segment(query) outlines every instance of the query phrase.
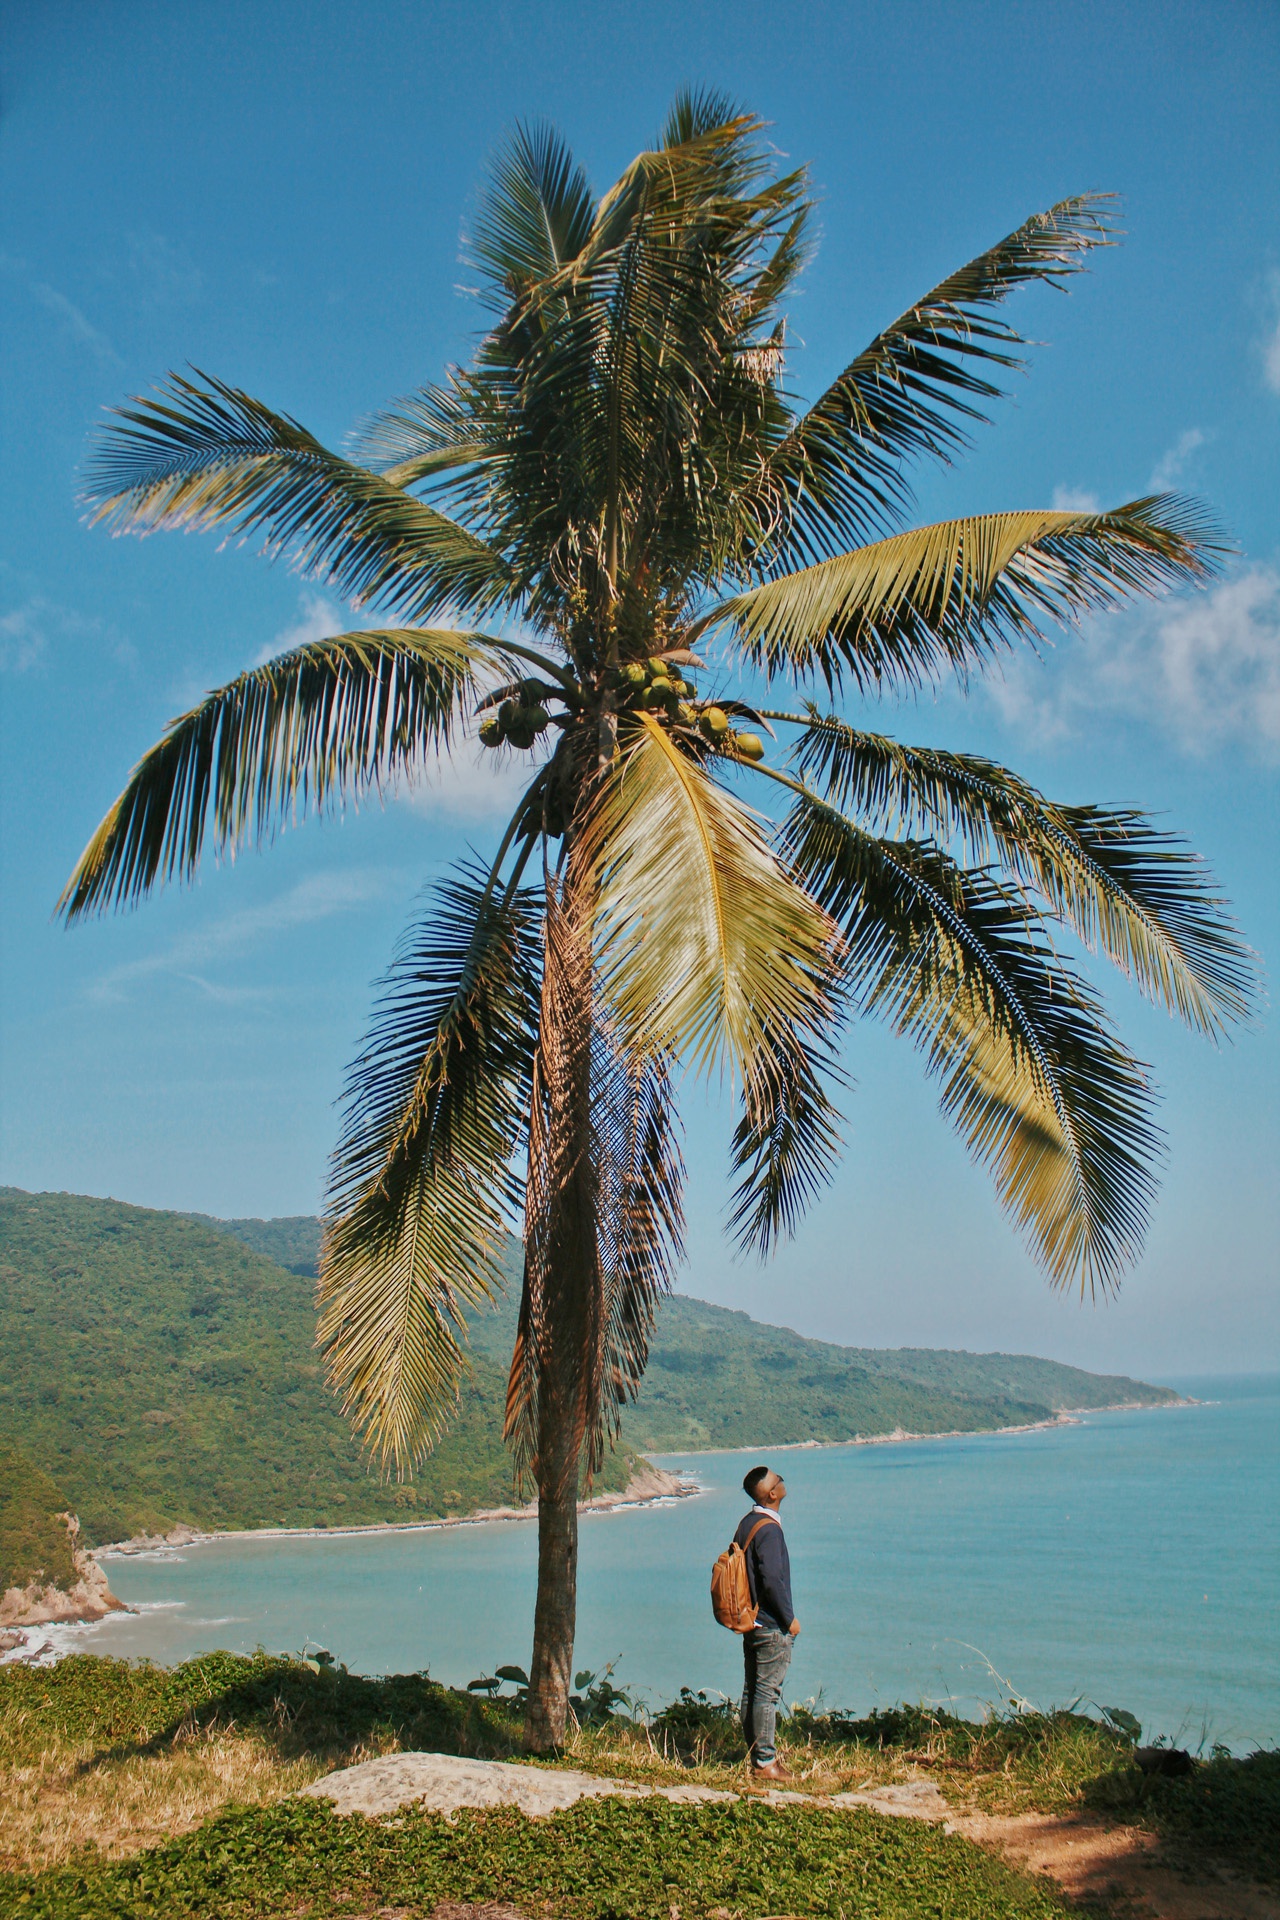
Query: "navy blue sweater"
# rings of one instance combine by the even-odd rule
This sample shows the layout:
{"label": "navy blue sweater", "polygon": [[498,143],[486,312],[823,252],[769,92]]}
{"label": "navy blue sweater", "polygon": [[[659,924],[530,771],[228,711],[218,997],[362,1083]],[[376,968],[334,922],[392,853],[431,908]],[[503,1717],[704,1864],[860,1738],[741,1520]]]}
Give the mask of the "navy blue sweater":
{"label": "navy blue sweater", "polygon": [[776,1518],[764,1519],[761,1513],[752,1510],[740,1523],[735,1534],[736,1543],[744,1547],[748,1536],[757,1523],[762,1523],[750,1547],[746,1549],[747,1576],[752,1600],[759,1610],[758,1624],[788,1633],[794,1616],[791,1589],[789,1556],[781,1524]]}

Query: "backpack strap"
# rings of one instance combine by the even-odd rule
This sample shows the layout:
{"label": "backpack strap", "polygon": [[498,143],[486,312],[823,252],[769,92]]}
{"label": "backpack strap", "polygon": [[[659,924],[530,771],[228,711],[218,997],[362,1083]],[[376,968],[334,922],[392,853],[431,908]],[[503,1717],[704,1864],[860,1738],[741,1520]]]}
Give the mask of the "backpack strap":
{"label": "backpack strap", "polygon": [[750,1547],[756,1536],[767,1524],[776,1524],[780,1525],[775,1516],[769,1516],[758,1521],[749,1534],[742,1547],[744,1555]]}

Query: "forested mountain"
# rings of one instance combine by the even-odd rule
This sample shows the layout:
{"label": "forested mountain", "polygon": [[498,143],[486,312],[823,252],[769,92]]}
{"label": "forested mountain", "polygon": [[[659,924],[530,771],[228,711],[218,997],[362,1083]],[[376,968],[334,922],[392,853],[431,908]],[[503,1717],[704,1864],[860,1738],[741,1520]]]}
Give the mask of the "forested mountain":
{"label": "forested mountain", "polygon": [[[1033,1356],[923,1349],[866,1349],[837,1346],[755,1321],[745,1314],[678,1294],[663,1304],[648,1373],[637,1406],[624,1418],[625,1437],[639,1449],[662,1451],[782,1444],[883,1434],[901,1428],[922,1434],[1030,1423],[1062,1410],[1171,1403],[1178,1395],[1123,1376],[1100,1375]],[[297,1272],[315,1274],[320,1244],[320,1221],[303,1216],[271,1220],[209,1221]],[[519,1251],[513,1244],[508,1267],[512,1291],[495,1313],[474,1321],[471,1350],[505,1371],[514,1341]]]}
{"label": "forested mountain", "polygon": [[[94,1544],[184,1522],[204,1528],[353,1524],[468,1511],[511,1500],[511,1468],[500,1434],[505,1377],[479,1355],[455,1425],[410,1487],[385,1486],[369,1473],[324,1380],[313,1342],[312,1283],[249,1250],[228,1233],[185,1216],[73,1195],[0,1190],[0,1438],[15,1443],[58,1484]],[[612,1457],[604,1485],[626,1483],[627,1457]]]}
{"label": "forested mountain", "polygon": [[[369,1474],[324,1381],[313,1339],[310,1278],[319,1247],[319,1223],[307,1217],[223,1222],[76,1196],[0,1189],[0,1440],[18,1444],[79,1512],[88,1539],[99,1542],[185,1522],[207,1528],[347,1524],[466,1512],[511,1499],[511,1469],[501,1438],[501,1413],[515,1321],[515,1294],[471,1325],[473,1367],[456,1423],[410,1487],[383,1486]],[[1178,1396],[1125,1378],[1099,1376],[1025,1356],[839,1348],[679,1294],[664,1304],[640,1401],[624,1421],[624,1449],[607,1461],[603,1487],[625,1485],[633,1450],[682,1451],[834,1440],[888,1433],[981,1430],[1044,1419],[1060,1408],[1172,1402]]]}

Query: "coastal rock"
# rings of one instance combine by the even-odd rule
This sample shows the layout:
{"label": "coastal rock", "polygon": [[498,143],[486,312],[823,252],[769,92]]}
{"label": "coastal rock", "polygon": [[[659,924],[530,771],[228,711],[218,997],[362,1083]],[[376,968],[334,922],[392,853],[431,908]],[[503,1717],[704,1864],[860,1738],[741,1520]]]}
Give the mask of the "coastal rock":
{"label": "coastal rock", "polygon": [[122,1541],[109,1543],[97,1549],[97,1553],[124,1556],[133,1554],[150,1553],[165,1549],[172,1549],[210,1539],[213,1535],[180,1522],[165,1533],[140,1534]]}
{"label": "coastal rock", "polygon": [[422,1752],[389,1755],[334,1772],[301,1791],[307,1796],[328,1798],[340,1814],[385,1815],[414,1804],[435,1812],[452,1813],[462,1808],[514,1806],[532,1817],[547,1816],[584,1798],[612,1796],[630,1798],[658,1796],[684,1804],[735,1800],[736,1794],[694,1785],[654,1788],[602,1778],[580,1772]]}
{"label": "coastal rock", "polygon": [[596,1496],[583,1503],[586,1507],[610,1507],[622,1504],[645,1503],[660,1499],[686,1497],[701,1490],[699,1484],[686,1476],[680,1476],[658,1467],[642,1456],[622,1493],[608,1493]]}
{"label": "coastal rock", "polygon": [[128,1610],[110,1591],[107,1577],[90,1552],[78,1545],[79,1520],[68,1512],[58,1517],[64,1521],[71,1541],[73,1563],[78,1579],[66,1588],[34,1582],[22,1587],[10,1586],[0,1597],[0,1628],[12,1629],[60,1622],[65,1623],[98,1621],[111,1612]]}
{"label": "coastal rock", "polygon": [[[337,1771],[301,1790],[305,1796],[329,1799],[340,1814],[389,1815],[411,1805],[450,1815],[460,1809],[514,1806],[532,1817],[546,1816],[586,1798],[619,1797],[631,1799],[658,1797],[680,1804],[738,1801],[743,1795],[693,1784],[654,1786],[533,1765],[473,1759],[428,1752],[392,1754]],[[919,1780],[857,1792],[838,1793],[823,1801],[801,1792],[774,1789],[752,1797],[774,1805],[821,1804],[844,1808],[865,1807],[882,1814],[942,1822],[950,1811],[934,1782]]]}
{"label": "coastal rock", "polygon": [[841,1807],[867,1807],[884,1814],[940,1822],[946,1820],[951,1810],[935,1783],[927,1780],[915,1780],[862,1791],[841,1792],[831,1796],[829,1805]]}

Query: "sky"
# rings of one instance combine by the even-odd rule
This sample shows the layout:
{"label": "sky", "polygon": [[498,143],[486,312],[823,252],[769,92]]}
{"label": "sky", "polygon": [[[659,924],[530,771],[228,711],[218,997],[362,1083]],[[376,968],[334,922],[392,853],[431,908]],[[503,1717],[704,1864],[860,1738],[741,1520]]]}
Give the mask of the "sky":
{"label": "sky", "polygon": [[[1138,804],[1188,836],[1212,866],[1249,940],[1275,971],[1280,651],[1280,13],[1269,4],[752,4],[333,4],[333,0],[89,5],[9,0],[0,87],[0,297],[4,343],[0,545],[0,815],[3,900],[0,1181],[231,1216],[315,1212],[321,1202],[342,1084],[384,967],[426,884],[469,848],[491,846],[506,793],[468,753],[449,779],[325,824],[311,823],[126,915],[64,931],[52,915],[65,876],[138,755],[202,692],[299,639],[361,623],[320,583],[211,536],[112,539],[84,523],[77,478],[102,411],[190,363],[250,391],[336,446],[369,411],[469,356],[482,318],[467,293],[461,241],[490,157],[517,120],[554,120],[603,190],[654,133],[682,84],[717,86],[765,116],[779,151],[812,167],[822,243],[792,313],[796,385],[811,397],[897,312],[1031,213],[1084,188],[1118,193],[1123,240],[1060,294],[1019,294],[1009,317],[1040,345],[961,463],[916,474],[920,519],[1013,506],[1113,504],[1168,485],[1196,494],[1237,543],[1226,574],[1206,590],[1094,621],[972,686],[853,709],[864,724],[1009,761],[1059,800]],[[1110,1303],[1052,1293],[947,1125],[907,1044],[865,1024],[849,1036],[846,1163],[795,1239],[766,1266],[735,1259],[723,1231],[730,1110],[719,1088],[685,1088],[691,1250],[682,1290],[843,1343],[1016,1350],[1155,1377],[1280,1366],[1279,1047],[1268,1005],[1220,1051],[1181,1030],[1099,963],[1092,974],[1159,1086],[1168,1151],[1145,1255]]]}

